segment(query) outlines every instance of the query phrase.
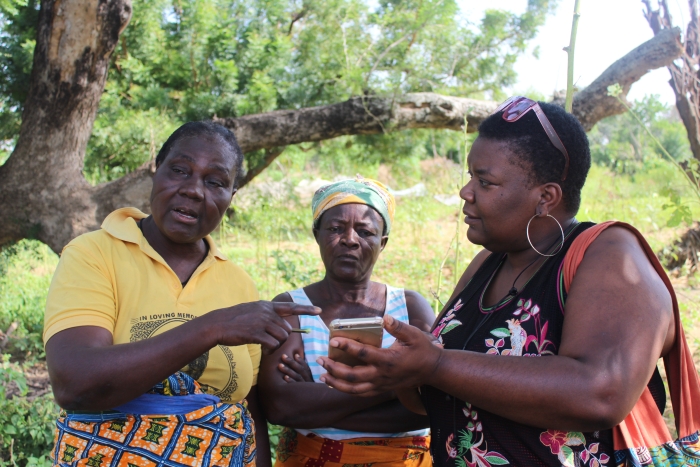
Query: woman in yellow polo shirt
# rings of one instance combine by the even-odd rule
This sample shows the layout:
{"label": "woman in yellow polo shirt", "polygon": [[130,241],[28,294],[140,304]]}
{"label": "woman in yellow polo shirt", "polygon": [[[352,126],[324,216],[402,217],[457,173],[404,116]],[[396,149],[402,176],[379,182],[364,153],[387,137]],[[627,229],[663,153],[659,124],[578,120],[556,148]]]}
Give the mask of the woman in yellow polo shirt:
{"label": "woman in yellow polo shirt", "polygon": [[[44,330],[48,369],[57,403],[64,409],[57,422],[57,443],[51,455],[56,466],[255,465],[270,465],[266,423],[257,406],[256,384],[262,346],[272,350],[286,340],[291,327],[282,317],[294,314],[318,314],[319,310],[309,306],[258,301],[257,290],[247,274],[220,254],[209,235],[221,220],[234,195],[244,158],[232,132],[212,122],[189,122],[174,132],[162,147],[155,162],[150,217],[134,208],[122,208],[107,216],[100,230],[80,236],[65,246],[49,291]],[[263,427],[256,434],[253,423]]]}

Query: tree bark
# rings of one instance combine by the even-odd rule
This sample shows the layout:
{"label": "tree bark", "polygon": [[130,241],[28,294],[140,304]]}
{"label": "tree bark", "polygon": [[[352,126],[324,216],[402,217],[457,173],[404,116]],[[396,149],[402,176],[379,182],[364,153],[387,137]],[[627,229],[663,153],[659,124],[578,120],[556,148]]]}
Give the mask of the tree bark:
{"label": "tree bark", "polygon": [[[668,68],[671,75],[670,85],[674,92],[676,99],[676,107],[686,129],[691,148],[694,158],[700,160],[700,25],[697,2],[693,0],[689,0],[690,20],[686,28],[685,43],[678,63],[669,63]],[[673,26],[672,20],[666,0],[659,0],[659,10],[652,9],[649,0],[642,0],[646,8],[645,16],[655,36],[667,33]]]}
{"label": "tree bark", "polygon": [[82,176],[83,160],[109,67],[109,59],[120,35],[131,17],[131,0],[43,0],[41,5],[29,94],[23,112],[20,133],[15,149],[6,163],[0,167],[0,217],[3,221],[0,231],[0,245],[28,237],[37,238],[58,251],[72,238],[97,226],[96,215],[98,206],[92,196],[94,190]]}
{"label": "tree bark", "polygon": [[680,39],[680,28],[673,28],[662,31],[652,39],[639,46],[614,63],[586,88],[575,95],[573,106],[573,113],[579,120],[587,131],[590,131],[597,122],[608,116],[624,113],[626,109],[616,98],[608,95],[607,90],[608,86],[618,83],[622,88],[622,94],[623,100],[633,84],[651,70],[671,65],[675,59],[682,55],[683,49]]}
{"label": "tree bark", "polygon": [[[98,228],[104,217],[114,209],[125,206],[135,206],[147,212],[153,165],[149,163],[121,179],[92,188],[82,176],[83,159],[109,66],[109,58],[131,14],[130,0],[44,0],[42,6],[29,95],[24,112],[20,136],[14,152],[0,170],[0,215],[4,221],[0,226],[0,246],[24,238],[37,238],[58,252],[75,236]],[[496,109],[497,103],[429,93],[417,93],[394,97],[357,97],[341,103],[297,110],[287,110],[217,120],[234,131],[244,153],[262,149],[267,152],[249,171],[244,183],[263,170],[288,145],[322,140],[344,135],[371,134],[421,128],[461,130],[466,118],[468,131],[474,132],[481,121]],[[607,86],[619,82],[626,94],[632,84],[651,69],[669,65],[681,52],[677,32],[670,34],[660,34],[616,62],[591,85],[574,97],[574,113],[588,130],[600,119],[623,111],[607,98]]]}

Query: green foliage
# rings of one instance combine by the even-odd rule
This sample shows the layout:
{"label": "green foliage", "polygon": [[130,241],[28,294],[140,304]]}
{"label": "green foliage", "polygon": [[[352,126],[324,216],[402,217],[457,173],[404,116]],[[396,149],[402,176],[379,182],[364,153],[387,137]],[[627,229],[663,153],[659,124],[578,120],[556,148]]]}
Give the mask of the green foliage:
{"label": "green foliage", "polygon": [[28,93],[36,35],[39,2],[35,0],[0,0],[0,77],[0,140],[9,142],[0,145],[0,164],[4,162],[9,155],[19,131],[22,109]]}
{"label": "green foliage", "polygon": [[[48,457],[53,441],[53,432],[54,420],[58,413],[58,409],[54,402],[51,394],[27,400],[27,382],[22,367],[9,361],[9,355],[3,355],[0,364],[0,467],[11,466],[47,466],[52,465]],[[8,394],[9,389],[13,389],[13,395]]]}
{"label": "green foliage", "polygon": [[[683,197],[683,191],[689,191],[694,203],[700,201],[700,181],[699,161],[693,158],[688,143],[684,127],[679,118],[672,113],[669,108],[658,100],[658,96],[649,96],[629,107],[621,97],[622,89],[618,83],[608,87],[608,94],[616,98],[628,111],[617,119],[606,119],[595,128],[599,131],[591,136],[598,136],[596,144],[592,144],[592,157],[595,162],[607,164],[623,173],[634,173],[644,166],[658,164],[662,158],[669,162],[686,180],[682,187],[666,187],[661,190],[662,195],[668,197],[668,202],[662,206],[662,210],[671,210],[671,215],[667,222],[668,227],[676,227],[682,223],[691,224],[693,219],[691,209]],[[625,148],[632,148],[632,155],[625,154]]]}
{"label": "green foliage", "polygon": [[665,157],[662,150],[647,132],[647,128],[676,161],[684,161],[692,158],[685,128],[674,109],[660,101],[658,96],[652,95],[633,103],[631,109],[639,118],[641,123],[629,112],[607,118],[598,123],[588,135],[591,145],[591,155],[593,162],[610,167],[614,171],[633,175],[644,168],[645,164],[652,163],[660,157]]}
{"label": "green foliage", "polygon": [[23,240],[17,244],[0,250],[0,329],[5,332],[15,321],[19,325],[13,336],[7,349],[12,354],[32,359],[43,355],[42,333],[45,302],[52,274],[57,263],[57,257],[47,246],[37,241]]}
{"label": "green foliage", "polygon": [[299,288],[318,281],[323,278],[323,274],[318,268],[318,259],[317,254],[310,254],[293,250],[280,251],[276,250],[271,253],[276,261],[276,267],[281,273],[283,279],[293,288]]}
{"label": "green foliage", "polygon": [[[428,91],[475,97],[501,96],[501,87],[515,83],[514,63],[555,5],[556,0],[529,0],[527,10],[521,15],[489,9],[481,19],[460,17],[456,0],[301,0],[133,0],[133,17],[113,53],[107,82],[86,155],[84,172],[92,184],[119,178],[150,159],[173,129],[186,121],[247,114],[340,102],[352,96]],[[0,141],[7,140],[4,159],[18,133],[21,111],[27,94],[38,7],[37,0],[0,0]],[[360,156],[374,160],[397,160],[411,156],[414,148],[426,145],[426,132],[399,135],[347,138]],[[318,157],[334,158],[337,154],[319,150]]]}
{"label": "green foliage", "polygon": [[672,210],[671,216],[667,222],[668,227],[676,227],[682,223],[689,224],[693,223],[692,213],[689,206],[683,200],[680,190],[672,187],[667,187],[661,190],[660,195],[668,197],[669,201],[661,207],[665,210]]}
{"label": "green foliage", "polygon": [[[179,122],[170,119],[168,114],[153,108],[145,110],[137,109],[128,110],[119,106],[105,108],[99,112],[91,138],[91,143],[85,159],[84,173],[87,179],[95,184],[106,179],[116,179],[132,171],[150,159],[154,159],[160,146],[177,127]],[[110,100],[111,96],[106,92],[102,100]]]}
{"label": "green foliage", "polygon": [[271,457],[274,465],[276,457],[276,448],[280,440],[280,434],[284,427],[275,425],[268,424],[268,432],[270,445]]}

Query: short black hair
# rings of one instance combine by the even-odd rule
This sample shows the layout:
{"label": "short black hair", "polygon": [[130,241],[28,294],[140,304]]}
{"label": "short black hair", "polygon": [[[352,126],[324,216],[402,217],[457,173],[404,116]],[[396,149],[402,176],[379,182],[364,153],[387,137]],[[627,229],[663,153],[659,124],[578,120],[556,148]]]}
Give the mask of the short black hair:
{"label": "short black hair", "polygon": [[236,173],[234,179],[234,188],[237,187],[239,181],[242,177],[242,173],[244,156],[233,132],[221,125],[212,121],[192,121],[184,124],[174,131],[165,142],[158,153],[155,160],[156,168],[163,162],[176,142],[183,139],[199,136],[217,136],[224,140],[229,146],[235,158],[234,167]]}
{"label": "short black hair", "polygon": [[564,206],[569,213],[574,214],[578,211],[581,201],[581,191],[591,165],[589,142],[584,129],[578,120],[558,105],[538,102],[566,148],[570,161],[566,179],[561,181],[565,160],[564,156],[550,141],[534,111],[529,111],[515,122],[508,122],[502,119],[502,112],[495,113],[484,120],[478,128],[479,136],[487,139],[506,142],[511,150],[526,164],[531,172],[531,184],[536,185],[552,182],[558,183],[562,188]]}

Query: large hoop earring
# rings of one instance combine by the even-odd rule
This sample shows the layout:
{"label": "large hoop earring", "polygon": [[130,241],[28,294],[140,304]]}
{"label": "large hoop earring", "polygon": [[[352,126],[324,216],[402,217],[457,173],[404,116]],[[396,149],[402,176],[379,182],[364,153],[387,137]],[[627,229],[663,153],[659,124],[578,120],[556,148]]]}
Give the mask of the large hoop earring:
{"label": "large hoop earring", "polygon": [[547,257],[551,257],[557,255],[562,249],[565,241],[565,237],[563,229],[561,225],[556,218],[549,214],[545,215],[555,220],[560,229],[562,237],[562,241],[557,250],[551,254],[546,254],[542,253],[536,249],[531,241],[529,234],[529,227],[531,222],[537,215],[536,213],[528,222],[526,229],[526,235],[529,243],[532,249],[537,253],[542,256]]}

